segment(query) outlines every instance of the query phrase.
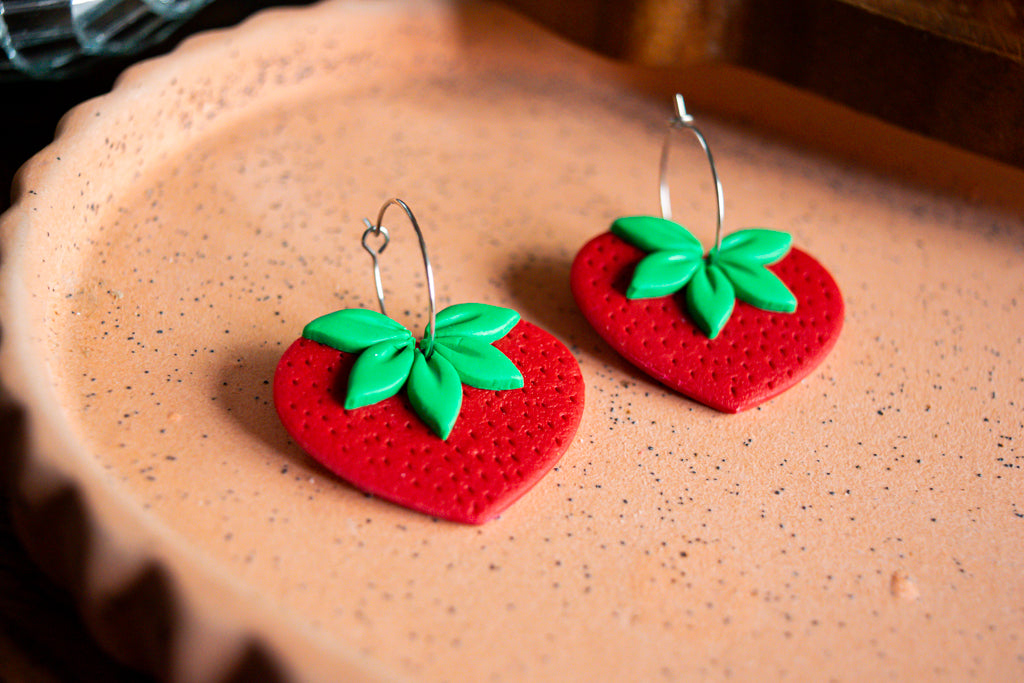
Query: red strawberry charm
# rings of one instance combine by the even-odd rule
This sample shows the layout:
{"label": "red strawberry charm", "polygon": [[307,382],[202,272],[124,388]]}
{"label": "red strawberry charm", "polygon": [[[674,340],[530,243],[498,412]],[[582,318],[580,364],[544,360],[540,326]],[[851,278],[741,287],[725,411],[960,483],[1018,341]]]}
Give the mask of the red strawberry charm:
{"label": "red strawberry charm", "polygon": [[734,413],[759,405],[798,383],[822,361],[836,343],[844,318],[843,298],[832,276],[811,256],[790,246],[790,235],[773,230],[745,229],[725,236],[718,247],[705,254],[699,241],[678,223],[655,217],[618,218],[610,231],[589,241],[575,257],[570,277],[573,296],[590,325],[622,356],[664,385],[720,411]]}
{"label": "red strawberry charm", "polygon": [[[669,122],[660,160],[660,193],[663,218],[644,216],[618,218],[608,232],[589,241],[576,256],[570,272],[571,288],[576,302],[591,325],[621,355],[658,381],[712,408],[732,414],[759,405],[801,381],[824,359],[836,342],[843,323],[844,307],[841,294],[831,275],[811,256],[792,247],[789,234],[767,229],[744,229],[722,237],[724,205],[722,188],[707,140],[687,113],[683,96],[675,95],[676,114]],[[708,252],[686,228],[671,220],[671,205],[666,175],[672,132],[689,131],[695,135],[708,160],[717,199],[715,246]]]}
{"label": "red strawberry charm", "polygon": [[462,523],[480,524],[495,517],[525,493],[553,467],[570,444],[581,420],[585,390],[579,366],[569,350],[550,334],[529,323],[512,310],[480,304],[460,304],[441,310],[419,343],[405,327],[379,312],[361,309],[340,310],[312,321],[281,358],[274,377],[274,401],[283,424],[298,445],[337,475],[361,490],[425,514]]}

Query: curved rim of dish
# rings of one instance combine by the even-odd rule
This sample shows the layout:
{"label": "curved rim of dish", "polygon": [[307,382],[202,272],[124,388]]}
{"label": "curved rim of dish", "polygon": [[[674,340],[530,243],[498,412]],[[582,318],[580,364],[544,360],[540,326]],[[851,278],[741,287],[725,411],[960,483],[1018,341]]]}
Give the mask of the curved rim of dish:
{"label": "curved rim of dish", "polygon": [[46,195],[34,192],[54,173],[53,159],[72,158],[75,133],[101,109],[111,109],[178,72],[174,67],[185,57],[194,57],[231,41],[235,50],[246,36],[273,22],[282,34],[283,21],[307,22],[335,1],[312,6],[263,9],[236,26],[193,34],[169,53],[133,65],[120,75],[110,92],[77,105],[62,117],[52,142],[20,167],[13,182],[11,207],[0,216],[0,420],[12,431],[0,480],[8,489],[16,531],[36,563],[71,594],[91,633],[105,650],[125,664],[168,680],[217,681],[258,676],[260,680],[394,680],[393,671],[312,631],[262,596],[246,592],[210,561],[149,515],[139,512],[105,477],[83,444],[78,442],[62,411],[52,407],[55,393],[43,364],[36,362],[28,290],[22,279],[23,237],[30,228],[29,214]]}

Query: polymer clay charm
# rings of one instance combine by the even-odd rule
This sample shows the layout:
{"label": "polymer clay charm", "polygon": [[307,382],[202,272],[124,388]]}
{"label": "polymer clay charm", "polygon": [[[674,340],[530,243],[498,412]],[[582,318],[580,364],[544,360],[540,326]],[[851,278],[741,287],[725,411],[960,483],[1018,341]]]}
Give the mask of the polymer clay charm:
{"label": "polymer clay charm", "polygon": [[[426,514],[462,523],[479,524],[495,517],[537,483],[559,461],[578,428],[584,404],[584,384],[577,361],[563,344],[510,309],[475,303],[455,304],[436,313],[433,275],[422,232],[409,207],[401,199],[391,199],[381,208],[376,224],[364,219],[363,247],[373,256],[374,276],[381,313],[365,309],[343,309],[312,320],[280,359],[274,378],[274,401],[283,424],[297,444],[335,474],[361,490]],[[391,236],[382,224],[385,211],[394,204],[404,210],[420,239],[430,303],[430,321],[421,340],[386,314],[379,259]],[[377,249],[366,241],[373,235],[384,240]]]}
{"label": "polymer clay charm", "polygon": [[[570,276],[573,296],[590,325],[621,355],[661,383],[717,410],[734,413],[754,407],[795,385],[820,363],[836,343],[844,318],[843,298],[833,278],[811,255],[791,246],[790,234],[752,227],[721,236],[724,207],[721,184],[705,137],[693,124],[681,95],[676,96],[677,115],[672,119],[661,155],[660,184],[663,218],[640,216],[618,218],[609,231],[590,240],[575,257]],[[717,224],[715,244],[708,252],[684,226],[672,221],[666,174],[671,135],[682,128],[695,134],[709,160],[717,197]]]}

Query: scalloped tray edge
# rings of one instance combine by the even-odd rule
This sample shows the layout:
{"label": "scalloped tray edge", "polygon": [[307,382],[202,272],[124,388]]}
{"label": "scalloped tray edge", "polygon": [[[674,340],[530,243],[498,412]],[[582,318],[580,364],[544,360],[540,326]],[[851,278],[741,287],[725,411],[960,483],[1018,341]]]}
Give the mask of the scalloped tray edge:
{"label": "scalloped tray edge", "polygon": [[[271,8],[253,14],[238,25],[191,35],[168,54],[131,65],[117,79],[110,92],[78,104],[61,117],[52,142],[26,162],[14,176],[11,207],[0,216],[0,323],[4,335],[0,350],[0,420],[8,436],[0,480],[8,492],[15,531],[33,559],[45,573],[70,592],[90,632],[109,653],[123,663],[167,679],[193,682],[240,680],[297,680],[299,670],[320,680],[393,680],[394,674],[352,652],[343,653],[295,622],[291,633],[255,633],[249,625],[254,614],[269,615],[271,607],[255,595],[244,595],[224,577],[217,575],[216,590],[203,590],[201,609],[198,591],[210,582],[184,565],[208,564],[159,529],[123,514],[115,526],[108,522],[124,501],[99,501],[94,491],[103,473],[75,471],[69,453],[77,449],[66,424],[49,425],[37,406],[52,391],[40,373],[26,374],[23,357],[28,332],[19,316],[21,291],[17,265],[9,256],[18,240],[32,180],[40,176],[68,144],[68,134],[104,104],[121,97],[154,72],[226,39],[279,20],[317,13],[323,4],[300,7]],[[167,550],[167,545],[177,545],[175,558]],[[211,595],[220,603],[210,608]]]}

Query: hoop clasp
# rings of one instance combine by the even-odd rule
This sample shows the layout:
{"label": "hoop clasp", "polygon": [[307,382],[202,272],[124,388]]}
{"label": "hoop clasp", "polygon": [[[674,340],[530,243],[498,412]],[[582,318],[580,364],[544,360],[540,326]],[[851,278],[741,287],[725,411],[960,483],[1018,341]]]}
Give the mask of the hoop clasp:
{"label": "hoop clasp", "polygon": [[[404,201],[398,198],[391,198],[381,207],[375,225],[366,218],[362,220],[367,227],[362,236],[362,246],[372,256],[375,286],[381,313],[387,315],[385,305],[380,265],[380,257],[390,242],[390,233],[382,224],[385,212],[392,205],[398,205],[408,217],[417,235],[423,259],[429,300],[429,323],[427,336],[424,340],[423,354],[428,360],[433,351],[435,339],[436,315],[436,299],[432,268],[422,232],[412,211]],[[366,241],[370,234],[384,237],[383,245],[376,249]]]}
{"label": "hoop clasp", "polygon": [[670,120],[663,146],[660,160],[659,175],[659,185],[662,217],[670,221],[672,217],[670,194],[667,179],[667,173],[672,134],[675,130],[688,129],[695,135],[707,157],[715,187],[717,208],[714,250],[717,251],[721,242],[721,233],[724,214],[724,202],[722,188],[711,152],[704,136],[693,123],[693,117],[687,113],[683,96],[677,93],[675,97],[676,116]]}

